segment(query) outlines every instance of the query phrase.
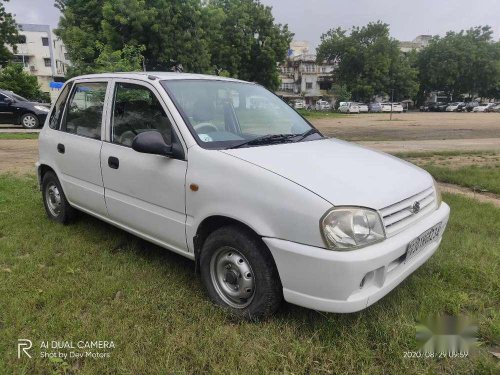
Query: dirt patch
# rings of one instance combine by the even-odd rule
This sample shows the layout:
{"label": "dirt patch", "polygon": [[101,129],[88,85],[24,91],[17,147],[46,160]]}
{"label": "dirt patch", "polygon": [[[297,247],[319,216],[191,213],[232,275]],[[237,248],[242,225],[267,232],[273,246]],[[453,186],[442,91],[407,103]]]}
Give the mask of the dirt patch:
{"label": "dirt patch", "polygon": [[393,153],[418,152],[458,151],[500,151],[500,137],[496,138],[472,139],[456,139],[434,140],[421,140],[399,141],[366,141],[356,142],[367,147],[386,152]]}
{"label": "dirt patch", "polygon": [[393,115],[393,121],[389,121],[389,114],[370,114],[352,115],[340,118],[324,119],[310,119],[313,124],[326,135],[342,139],[359,141],[382,140],[439,140],[464,139],[500,138],[500,113],[430,113],[410,112]]}
{"label": "dirt patch", "polygon": [[477,192],[467,188],[451,184],[445,183],[438,183],[441,190],[443,192],[461,195],[484,203],[488,203],[492,204],[497,207],[500,207],[500,197],[492,193],[487,193]]}
{"label": "dirt patch", "polygon": [[422,157],[410,157],[404,158],[412,163],[419,165],[428,165],[430,164],[445,167],[452,170],[474,165],[474,166],[489,167],[495,167],[500,168],[500,153],[491,152],[493,153],[479,154],[468,154],[448,156],[437,155],[433,155]]}
{"label": "dirt patch", "polygon": [[12,172],[17,174],[34,173],[35,169],[35,164],[38,158],[38,140],[33,139],[19,140],[0,140],[0,173],[5,172]]}

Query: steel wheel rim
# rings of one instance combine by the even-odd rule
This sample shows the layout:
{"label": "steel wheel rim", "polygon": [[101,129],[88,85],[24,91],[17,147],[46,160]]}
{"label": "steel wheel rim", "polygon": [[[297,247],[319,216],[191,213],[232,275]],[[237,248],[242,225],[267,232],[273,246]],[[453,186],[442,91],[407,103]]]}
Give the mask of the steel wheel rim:
{"label": "steel wheel rim", "polygon": [[23,125],[26,127],[31,128],[35,127],[37,122],[35,117],[32,115],[25,115],[23,119]]}
{"label": "steel wheel rim", "polygon": [[217,293],[222,300],[230,306],[234,308],[242,309],[251,304],[255,294],[255,285],[254,274],[251,266],[247,259],[237,249],[227,246],[217,249],[213,255],[210,262],[210,273],[212,283]]}
{"label": "steel wheel rim", "polygon": [[47,186],[46,191],[46,198],[47,206],[49,210],[50,213],[55,217],[59,216],[59,215],[61,211],[61,196],[57,186],[53,183],[51,183]]}

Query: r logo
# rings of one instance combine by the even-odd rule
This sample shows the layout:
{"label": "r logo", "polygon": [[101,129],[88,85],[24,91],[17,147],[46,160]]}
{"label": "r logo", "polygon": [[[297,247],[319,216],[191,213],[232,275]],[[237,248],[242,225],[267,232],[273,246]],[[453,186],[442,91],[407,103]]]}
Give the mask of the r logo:
{"label": "r logo", "polygon": [[32,348],[32,344],[31,340],[27,339],[18,339],[18,358],[21,358],[21,352],[22,352],[30,358],[32,358],[30,354],[29,355],[28,350]]}

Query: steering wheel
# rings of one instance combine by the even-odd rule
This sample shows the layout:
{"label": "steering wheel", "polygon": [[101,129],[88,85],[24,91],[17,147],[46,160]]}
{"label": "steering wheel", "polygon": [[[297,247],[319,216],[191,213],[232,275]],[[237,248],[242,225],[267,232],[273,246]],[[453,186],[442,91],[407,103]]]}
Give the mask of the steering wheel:
{"label": "steering wheel", "polygon": [[195,129],[197,133],[204,133],[204,132],[208,133],[213,132],[217,132],[218,130],[218,129],[214,124],[208,123],[199,123],[201,124],[194,125],[194,129]]}

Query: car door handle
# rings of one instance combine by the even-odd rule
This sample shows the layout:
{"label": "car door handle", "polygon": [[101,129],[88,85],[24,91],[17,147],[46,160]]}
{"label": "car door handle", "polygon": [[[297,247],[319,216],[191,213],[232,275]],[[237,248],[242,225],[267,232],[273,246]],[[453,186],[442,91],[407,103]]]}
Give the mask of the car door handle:
{"label": "car door handle", "polygon": [[111,156],[108,159],[108,164],[110,168],[114,169],[118,169],[119,167],[119,159],[115,157]]}
{"label": "car door handle", "polygon": [[62,154],[66,153],[65,152],[65,146],[63,144],[59,143],[57,146],[57,151]]}

